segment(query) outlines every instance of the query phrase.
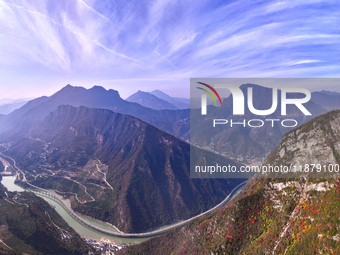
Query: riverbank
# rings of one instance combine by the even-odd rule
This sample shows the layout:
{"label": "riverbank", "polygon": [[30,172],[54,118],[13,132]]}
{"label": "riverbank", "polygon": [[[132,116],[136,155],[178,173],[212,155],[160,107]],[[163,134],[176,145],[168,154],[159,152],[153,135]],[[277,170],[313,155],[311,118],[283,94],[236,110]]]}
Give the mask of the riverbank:
{"label": "riverbank", "polygon": [[[228,197],[219,204],[207,211],[184,221],[178,222],[174,224],[166,226],[163,226],[153,231],[145,233],[133,234],[117,232],[115,228],[109,225],[104,222],[81,215],[75,213],[72,209],[68,208],[64,201],[49,192],[44,193],[42,192],[34,192],[39,196],[49,203],[61,216],[66,222],[82,236],[89,239],[97,240],[102,242],[103,238],[107,239],[115,243],[122,244],[137,244],[163,233],[173,228],[185,225],[195,219],[209,214],[226,204],[240,192],[245,184],[245,182],[239,185],[230,193]],[[16,188],[23,190],[22,188],[14,184]],[[117,235],[126,235],[126,237],[122,236]]]}
{"label": "riverbank", "polygon": [[[187,224],[191,221],[200,217],[205,216],[210,214],[227,203],[238,194],[246,183],[246,181],[236,186],[224,200],[214,207],[200,214],[186,220],[182,221],[166,226],[162,226],[155,230],[143,233],[125,233],[121,232],[116,228],[104,222],[75,213],[71,207],[69,200],[65,200],[60,196],[51,191],[39,188],[26,182],[25,183],[30,186],[35,194],[41,197],[46,201],[51,204],[70,226],[76,230],[80,235],[85,237],[100,241],[103,237],[121,244],[123,243],[136,244],[144,241],[161,234],[173,228],[183,226]],[[14,179],[13,182],[6,182],[4,183],[10,187],[12,191],[24,191],[23,189],[14,183]],[[10,158],[13,162],[14,169],[15,169],[24,175],[23,171],[17,167],[14,160]],[[12,178],[16,178],[14,175]],[[8,161],[5,162],[10,164]]]}

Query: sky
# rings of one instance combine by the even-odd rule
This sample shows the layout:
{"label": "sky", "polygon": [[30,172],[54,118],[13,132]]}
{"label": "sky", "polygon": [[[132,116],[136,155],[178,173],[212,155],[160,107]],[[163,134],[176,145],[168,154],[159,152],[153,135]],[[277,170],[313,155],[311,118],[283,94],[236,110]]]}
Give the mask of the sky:
{"label": "sky", "polygon": [[[0,0],[0,98],[28,98],[52,94],[68,84],[89,88],[95,85],[118,90],[123,98],[139,90],[148,91],[159,89],[173,96],[189,97],[190,78],[205,77],[247,78],[252,77],[274,78],[285,77],[340,77],[340,2],[336,0],[332,1],[310,0],[287,1],[211,0],[190,1],[184,0],[93,0]],[[340,86],[334,85],[320,88],[340,92]]]}

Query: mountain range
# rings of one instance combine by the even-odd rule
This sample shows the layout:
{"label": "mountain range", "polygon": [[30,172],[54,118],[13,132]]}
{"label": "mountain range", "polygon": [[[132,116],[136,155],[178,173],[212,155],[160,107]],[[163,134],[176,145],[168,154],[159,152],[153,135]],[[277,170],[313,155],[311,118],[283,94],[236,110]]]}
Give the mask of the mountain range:
{"label": "mountain range", "polygon": [[[59,106],[55,111],[46,116],[44,120],[37,126],[29,131],[26,136],[13,142],[5,153],[15,159],[18,166],[26,172],[26,177],[29,182],[37,186],[55,190],[71,199],[73,208],[81,213],[113,224],[123,231],[128,232],[141,232],[193,216],[210,208],[222,201],[235,186],[240,183],[243,179],[191,179],[189,170],[190,162],[190,148],[189,144],[142,121],[131,116],[119,114],[106,109],[90,109],[85,107]],[[241,165],[219,155],[196,148],[191,148],[200,151],[203,160],[209,163],[218,160],[227,165]]]}
{"label": "mountain range", "polygon": [[[259,116],[251,113],[245,100],[244,108],[246,113],[241,116],[233,115],[233,99],[231,95],[223,101],[223,106],[218,107],[208,106],[206,117],[201,116],[201,110],[191,110],[191,118],[190,141],[197,146],[222,153],[227,156],[236,160],[249,163],[262,161],[279,143],[285,133],[293,128],[284,127],[277,121],[273,128],[265,119],[275,119],[279,120],[286,119],[295,119],[299,126],[312,118],[327,112],[327,110],[311,101],[303,105],[312,113],[312,116],[305,116],[299,109],[292,105],[287,105],[287,116],[281,116],[281,91],[278,89],[278,106],[274,112],[267,116]],[[252,87],[254,100],[253,104],[255,109],[262,110],[271,108],[272,102],[272,89],[253,84],[243,84],[240,87],[246,99],[248,95],[248,88]],[[240,125],[235,125],[232,129],[226,125],[217,125],[214,129],[212,123],[213,119],[233,119],[234,122],[239,122],[247,121],[251,119],[260,119],[268,124],[260,128]],[[296,93],[291,93],[290,98],[298,98],[300,95]]]}
{"label": "mountain range", "polygon": [[15,100],[7,102],[8,103],[2,104],[0,106],[0,114],[8,114],[17,109],[21,107],[26,104],[29,100],[23,99],[18,99],[20,100]]}
{"label": "mountain range", "polygon": [[[241,180],[211,180],[189,179],[189,144],[171,135],[172,134],[189,141],[189,110],[154,110],[121,99],[117,91],[104,89],[98,86],[88,89],[68,85],[50,97],[41,97],[33,100],[11,113],[0,117],[2,142],[12,142],[3,145],[6,154],[14,158],[20,167],[26,171],[28,180],[38,186],[58,190],[72,201],[73,210],[112,223],[125,232],[140,232],[195,215],[211,207],[221,201]],[[232,164],[241,165],[234,161],[203,149],[222,152],[226,156],[239,160],[248,161],[260,160],[277,146],[283,135],[290,130],[281,127],[256,129],[247,127],[230,129],[219,127],[220,131],[217,136],[206,128],[213,118],[227,118],[231,116],[232,96],[224,99],[222,107],[208,106],[209,117],[192,125],[191,142],[200,145],[195,150],[201,150],[206,160],[218,159]],[[252,87],[256,99],[253,106],[258,109],[269,109],[270,105],[271,90],[254,84],[241,85],[242,92],[247,96],[247,87]],[[312,112],[314,117],[327,111],[323,107],[311,101],[305,105]],[[287,109],[300,124],[308,121],[310,117],[302,115],[299,110],[292,108]],[[192,116],[200,115],[200,110],[192,108]],[[269,117],[278,119],[280,108]],[[245,118],[252,117],[247,107]]]}
{"label": "mountain range", "polygon": [[329,111],[331,110],[340,109],[340,93],[326,91],[323,91],[319,92],[313,92],[312,95],[312,101],[319,105],[323,105],[321,106]]}
{"label": "mountain range", "polygon": [[186,98],[172,97],[163,92],[159,90],[153,90],[155,91],[151,91],[150,93],[157,97],[166,101],[170,103],[179,109],[186,109],[190,108],[190,99]]}
{"label": "mountain range", "polygon": [[127,98],[126,101],[137,103],[145,107],[146,107],[157,110],[162,110],[166,109],[171,110],[177,110],[178,108],[174,105],[165,100],[161,99],[154,95],[148,92],[138,91],[132,95]]}
{"label": "mountain range", "polygon": [[[127,114],[138,118],[183,140],[188,141],[201,147],[216,151],[236,160],[244,162],[254,162],[263,160],[278,144],[284,133],[292,128],[283,128],[279,125],[267,128],[236,127],[232,128],[218,127],[219,132],[212,132],[208,129],[213,118],[227,119],[233,116],[231,111],[233,102],[232,95],[223,100],[223,107],[208,106],[209,116],[198,123],[192,123],[192,134],[190,138],[190,110],[155,110],[122,99],[117,91],[105,89],[99,86],[88,89],[68,85],[50,97],[41,97],[30,101],[22,107],[7,115],[0,115],[0,130],[3,134],[0,137],[4,141],[12,140],[25,134],[35,125],[39,124],[47,114],[54,110],[60,105],[85,106],[91,108],[108,109],[118,113]],[[335,93],[319,92],[312,92],[312,100],[305,105],[313,113],[312,118],[338,107],[338,101],[333,98],[339,97]],[[247,88],[252,86],[255,100],[254,105],[255,109],[269,109],[271,105],[271,89],[253,84],[245,84],[240,87],[246,97],[247,95]],[[297,120],[299,125],[311,119],[303,115],[298,109],[288,104],[289,115]],[[157,90],[146,94],[150,97],[152,93],[168,100],[173,99],[179,102],[180,98],[172,98]],[[281,119],[279,99],[279,108],[267,118]],[[200,110],[191,109],[192,121],[200,115]],[[243,119],[258,118],[250,113],[245,104],[246,114]],[[215,137],[213,133],[219,133]],[[144,95],[144,91],[139,93]],[[234,118],[237,120],[242,118]]]}
{"label": "mountain range", "polygon": [[[249,180],[246,186],[238,196],[225,207],[209,216],[200,218],[183,227],[172,230],[160,236],[138,245],[129,247],[118,254],[253,254],[339,254],[339,236],[340,214],[338,209],[340,192],[339,172],[335,179],[329,175],[325,178],[308,178],[308,174],[302,174],[300,178],[278,178],[257,176]],[[270,155],[263,164],[282,165],[287,165],[299,163],[311,164],[316,163],[326,166],[332,165],[336,167],[340,162],[339,133],[340,111],[334,111],[318,117],[306,123],[284,135],[281,143]]]}
{"label": "mountain range", "polygon": [[22,136],[29,131],[29,129],[40,123],[46,115],[55,110],[60,105],[85,106],[91,108],[95,108],[108,109],[120,113],[134,116],[151,124],[152,125],[183,139],[188,139],[189,124],[189,110],[168,110],[158,111],[144,107],[136,103],[132,103],[124,100],[120,97],[118,92],[111,89],[106,91],[103,87],[95,86],[89,90],[82,87],[75,87],[68,85],[50,97],[44,96],[30,101],[21,108],[16,110],[0,119],[0,132],[5,133],[2,136],[4,140],[8,140]]}

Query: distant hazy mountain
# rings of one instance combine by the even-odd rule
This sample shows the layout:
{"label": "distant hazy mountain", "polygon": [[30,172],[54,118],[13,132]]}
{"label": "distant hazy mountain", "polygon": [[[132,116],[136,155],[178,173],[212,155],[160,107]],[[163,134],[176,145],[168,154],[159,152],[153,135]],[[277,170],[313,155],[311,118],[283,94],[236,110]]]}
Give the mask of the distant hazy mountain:
{"label": "distant hazy mountain", "polygon": [[[279,93],[278,107],[274,113],[268,116],[258,116],[251,113],[245,104],[245,115],[241,116],[233,115],[232,111],[233,105],[233,99],[231,95],[223,101],[223,106],[218,107],[208,106],[208,112],[207,116],[202,118],[199,110],[191,110],[191,142],[200,146],[223,153],[229,157],[241,161],[260,161],[279,144],[284,133],[285,133],[293,128],[283,128],[279,122],[273,127],[267,124],[260,128],[240,125],[235,125],[231,129],[229,125],[218,125],[212,131],[212,120],[215,119],[231,119],[235,122],[247,121],[251,119],[296,119],[299,125],[304,123],[310,119],[326,112],[325,109],[311,101],[305,104],[306,108],[311,111],[312,116],[305,116],[297,107],[290,105],[287,106],[287,116],[281,116],[281,97]],[[247,99],[247,91],[248,87],[253,87],[254,107],[257,109],[268,109],[271,107],[272,89],[253,84],[245,84],[240,87]]]}
{"label": "distant hazy mountain", "polygon": [[177,110],[178,108],[169,102],[159,98],[152,94],[148,92],[138,91],[127,98],[126,101],[137,103],[143,106],[153,109],[158,110],[162,110],[166,109],[171,110]]}
{"label": "distant hazy mountain", "polygon": [[0,106],[0,114],[8,114],[17,109],[21,107],[29,101],[27,100],[23,100],[25,101],[14,102],[1,105]]}
{"label": "distant hazy mountain", "polygon": [[340,93],[332,91],[329,91],[323,90],[319,92],[327,95],[340,96]]}
{"label": "distant hazy mountain", "polygon": [[[117,91],[112,90],[107,90],[98,86],[88,89],[68,85],[50,97],[42,97],[31,101],[19,109],[16,110],[7,116],[0,117],[0,131],[9,131],[2,136],[9,140],[23,135],[34,125],[38,125],[48,113],[52,112],[60,105],[84,106],[92,108],[99,108],[108,109],[116,112],[134,116],[164,131],[186,140],[190,139],[190,110],[155,110],[141,106],[141,105],[123,100],[119,95]],[[274,129],[268,126],[263,128],[239,127],[228,128],[224,126],[218,127],[219,132],[211,132],[209,128],[213,119],[225,119],[229,118],[240,119],[240,116],[233,116],[231,111],[232,107],[232,95],[223,100],[223,107],[208,106],[208,113],[207,118],[193,125],[191,129],[195,131],[191,142],[210,149],[223,153],[227,156],[237,160],[258,161],[262,159],[272,150],[277,146],[284,133],[291,129],[276,125]],[[260,109],[269,109],[272,102],[267,99],[272,97],[271,89],[256,85],[249,84],[240,86],[247,97],[247,87],[252,86],[254,91],[255,103],[255,108]],[[315,117],[328,111],[312,101],[307,104],[307,108],[312,112]],[[288,106],[288,109],[300,125],[311,118],[305,116],[297,109],[292,109]],[[280,112],[280,100],[278,110],[267,118],[282,119]],[[250,113],[246,107],[246,114],[243,119],[258,118]],[[200,109],[191,111],[191,115],[200,115]],[[318,103],[326,104],[332,102],[326,94],[327,99],[323,102]],[[199,119],[195,116],[192,120]]]}
{"label": "distant hazy mountain", "polygon": [[1,99],[0,100],[0,106],[6,104],[16,103],[20,101],[24,101],[20,99],[7,98],[3,98]]}
{"label": "distant hazy mountain", "polygon": [[182,98],[172,97],[163,92],[159,90],[155,90],[151,92],[149,92],[159,98],[164,100],[170,103],[180,109],[186,109],[190,108],[190,99],[184,98]]}
{"label": "distant hazy mountain", "polygon": [[[27,136],[12,144],[6,153],[17,160],[17,164],[28,172],[25,177],[36,186],[58,190],[72,196],[77,193],[77,199],[73,199],[73,207],[79,212],[112,223],[124,231],[135,232],[144,231],[165,224],[169,224],[180,219],[184,219],[202,212],[223,200],[231,189],[241,182],[241,179],[191,179],[189,174],[190,156],[190,145],[142,121],[131,116],[123,115],[107,110],[99,109],[91,109],[83,107],[59,106],[56,111],[49,114],[39,126],[32,130]],[[239,164],[215,154],[201,150],[202,158],[207,162],[221,162],[238,166]]]}
{"label": "distant hazy mountain", "polygon": [[320,91],[322,92],[313,92],[312,95],[312,101],[317,104],[322,106],[323,107],[328,110],[331,110],[340,109],[340,93],[334,92],[324,91]]}
{"label": "distant hazy mountain", "polygon": [[[190,110],[155,110],[141,106],[141,105],[123,100],[119,95],[117,91],[112,90],[107,90],[98,86],[88,89],[68,85],[50,97],[42,97],[31,101],[19,109],[16,110],[7,116],[0,116],[0,131],[9,131],[3,137],[7,139],[20,136],[24,134],[34,125],[38,125],[48,113],[52,112],[60,105],[84,106],[92,108],[99,108],[108,109],[116,112],[134,116],[164,131],[186,140],[190,139],[190,130]],[[268,126],[263,128],[240,127],[228,128],[224,126],[218,127],[219,132],[213,132],[205,127],[211,126],[212,119],[226,119],[230,118],[239,119],[248,119],[253,118],[258,119],[258,117],[251,114],[247,108],[244,118],[232,115],[232,95],[223,100],[223,107],[208,106],[208,113],[207,118],[192,126],[192,130],[198,130],[192,137],[192,143],[223,153],[229,157],[239,160],[257,161],[262,159],[272,150],[277,146],[284,133],[291,129],[276,125],[274,129]],[[312,112],[314,117],[327,112],[327,108],[335,107],[340,104],[337,100],[337,96],[324,94],[319,92],[312,93],[312,101],[305,105]],[[255,103],[255,108],[260,109],[269,109],[271,106],[271,101],[267,99],[272,97],[271,89],[256,85],[249,84],[240,86],[247,97],[247,87],[252,86],[254,91]],[[294,118],[301,124],[311,119],[305,116],[296,108],[288,106],[288,110]],[[278,110],[267,118],[282,119],[280,112],[280,100]],[[200,115],[200,109],[191,111],[192,115]]]}
{"label": "distant hazy mountain", "polygon": [[115,112],[131,115],[141,119],[165,131],[186,139],[189,137],[183,137],[189,130],[189,110],[165,110],[159,111],[144,107],[138,104],[129,102],[122,99],[117,91],[111,89],[107,90],[99,86],[95,86],[89,90],[82,87],[75,87],[68,85],[49,97],[41,97],[30,101],[19,109],[14,111],[4,118],[0,119],[0,132],[9,131],[6,135],[7,139],[10,134],[15,136],[20,136],[24,134],[33,126],[39,124],[47,114],[57,109],[58,105],[87,106],[85,107],[96,108],[109,109]]}

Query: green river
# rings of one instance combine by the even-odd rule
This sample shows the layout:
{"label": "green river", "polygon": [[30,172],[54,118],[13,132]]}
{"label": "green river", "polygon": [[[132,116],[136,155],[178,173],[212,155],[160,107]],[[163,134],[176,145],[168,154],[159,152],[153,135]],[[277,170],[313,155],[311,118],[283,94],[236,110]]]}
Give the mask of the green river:
{"label": "green river", "polygon": [[[92,239],[99,240],[103,238],[108,239],[120,244],[137,244],[149,239],[151,237],[145,238],[136,238],[128,237],[130,238],[115,237],[108,235],[102,233],[93,229],[82,224],[73,217],[70,214],[64,207],[54,200],[53,199],[40,195],[38,195],[50,204],[58,213],[77,233],[86,238]],[[1,182],[9,191],[14,192],[14,191],[21,192],[25,190],[14,183],[16,178],[15,176],[4,176],[2,182]],[[116,232],[118,231],[115,228],[108,224],[82,215],[81,218],[90,223],[100,228]],[[228,201],[235,197],[242,189],[244,184],[237,189]],[[165,228],[170,226],[163,226],[160,228]]]}

